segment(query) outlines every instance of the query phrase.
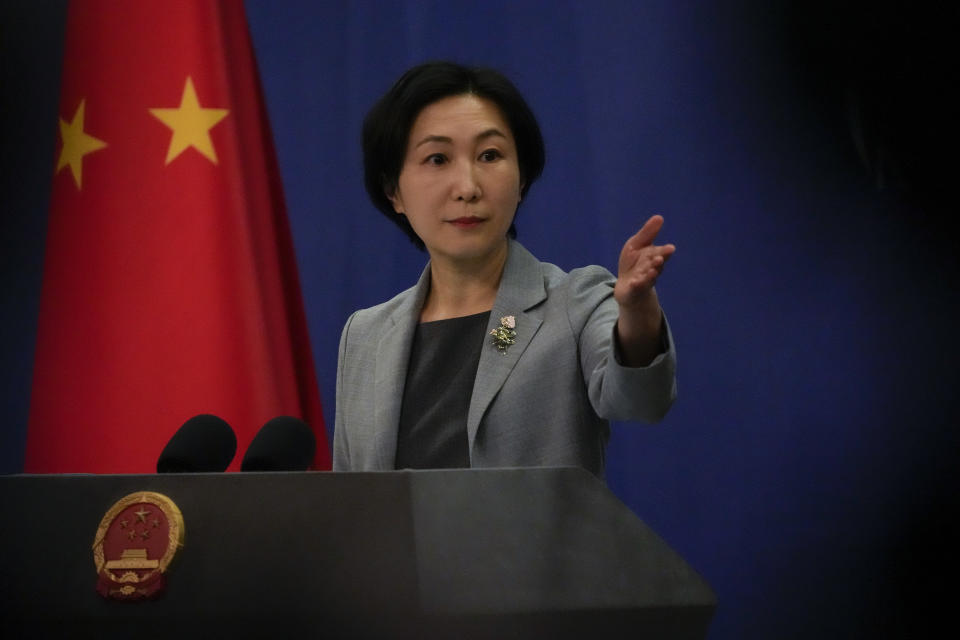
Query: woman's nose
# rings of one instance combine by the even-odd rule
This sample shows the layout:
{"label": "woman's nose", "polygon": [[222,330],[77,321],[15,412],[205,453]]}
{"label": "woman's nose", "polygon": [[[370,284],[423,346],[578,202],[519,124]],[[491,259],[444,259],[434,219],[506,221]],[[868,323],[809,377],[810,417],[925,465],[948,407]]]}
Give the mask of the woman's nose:
{"label": "woman's nose", "polygon": [[465,163],[459,167],[455,174],[452,189],[452,195],[455,200],[461,200],[469,202],[479,199],[482,194],[479,182],[475,173],[475,168],[470,164]]}

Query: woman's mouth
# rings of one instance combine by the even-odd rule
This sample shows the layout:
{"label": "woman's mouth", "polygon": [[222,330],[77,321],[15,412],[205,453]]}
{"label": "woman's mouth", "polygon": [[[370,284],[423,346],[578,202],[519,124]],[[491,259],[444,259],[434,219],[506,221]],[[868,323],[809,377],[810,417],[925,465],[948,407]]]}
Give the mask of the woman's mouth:
{"label": "woman's mouth", "polygon": [[458,227],[465,228],[471,228],[477,226],[484,221],[484,219],[476,216],[467,216],[454,219],[449,221],[452,224]]}

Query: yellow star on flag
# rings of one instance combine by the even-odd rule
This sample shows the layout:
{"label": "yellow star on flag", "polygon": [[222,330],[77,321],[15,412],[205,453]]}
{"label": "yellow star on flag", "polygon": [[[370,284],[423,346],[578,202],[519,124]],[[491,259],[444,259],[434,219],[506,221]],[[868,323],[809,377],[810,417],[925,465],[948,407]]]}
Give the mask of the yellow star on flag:
{"label": "yellow star on flag", "polygon": [[217,156],[208,131],[230,113],[228,109],[202,108],[199,103],[192,80],[188,75],[179,108],[149,108],[150,113],[170,128],[173,132],[165,163],[168,164],[189,147],[193,147],[212,162],[217,165]]}
{"label": "yellow star on flag", "polygon": [[63,118],[59,118],[59,125],[62,141],[62,147],[55,174],[60,172],[65,166],[69,165],[78,190],[82,185],[82,160],[85,155],[106,147],[107,143],[84,132],[85,104],[85,98],[80,102],[71,122],[67,123]]}

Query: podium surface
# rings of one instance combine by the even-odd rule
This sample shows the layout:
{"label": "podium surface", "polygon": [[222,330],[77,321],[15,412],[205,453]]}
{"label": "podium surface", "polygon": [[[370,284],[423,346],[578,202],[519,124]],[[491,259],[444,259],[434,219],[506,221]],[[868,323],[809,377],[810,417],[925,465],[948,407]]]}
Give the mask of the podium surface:
{"label": "podium surface", "polygon": [[[704,638],[717,601],[706,582],[591,474],[580,469],[449,470],[366,473],[249,473],[157,475],[69,475],[0,477],[0,501],[5,517],[0,558],[0,628],[29,631],[34,637],[74,632],[102,635],[133,632],[151,637],[189,636],[211,633],[251,636],[307,632],[310,637],[436,638],[553,637]],[[137,491],[161,492],[176,503],[184,517],[185,541],[168,573],[166,593],[154,602],[111,602],[97,595],[92,543],[102,517],[117,500]]]}

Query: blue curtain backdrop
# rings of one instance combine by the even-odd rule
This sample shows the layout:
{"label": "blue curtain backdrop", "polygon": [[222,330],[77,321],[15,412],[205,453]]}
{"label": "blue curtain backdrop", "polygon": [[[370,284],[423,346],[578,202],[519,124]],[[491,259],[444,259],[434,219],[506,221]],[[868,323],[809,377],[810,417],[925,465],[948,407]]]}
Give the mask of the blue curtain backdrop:
{"label": "blue curtain backdrop", "polygon": [[[680,397],[661,425],[616,424],[608,452],[608,485],[713,584],[720,602],[710,638],[892,637],[929,625],[949,602],[941,586],[958,565],[950,550],[957,493],[956,387],[956,262],[939,213],[944,202],[912,197],[858,156],[856,128],[824,38],[837,35],[828,11],[797,10],[792,3],[647,1],[329,2],[247,0],[248,14],[282,170],[324,408],[332,432],[337,343],[349,312],[384,300],[414,283],[426,259],[367,200],[361,183],[360,128],[365,111],[405,68],[424,60],[442,58],[497,67],[512,78],[537,112],[547,141],[547,168],[518,213],[519,238],[533,253],[566,269],[595,262],[613,270],[623,241],[653,212],[667,218],[662,237],[679,248],[657,287],[678,342]],[[54,145],[62,3],[25,4],[2,11],[4,73],[3,250],[4,401],[8,409],[2,440],[2,472],[18,472],[22,461],[47,198]]]}

